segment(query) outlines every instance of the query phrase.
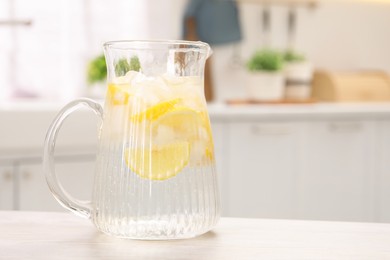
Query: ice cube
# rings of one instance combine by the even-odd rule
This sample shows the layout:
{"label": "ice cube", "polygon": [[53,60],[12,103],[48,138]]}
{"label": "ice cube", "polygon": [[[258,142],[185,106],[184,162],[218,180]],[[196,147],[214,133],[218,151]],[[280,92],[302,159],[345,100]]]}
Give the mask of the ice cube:
{"label": "ice cube", "polygon": [[187,77],[181,77],[168,74],[165,74],[160,77],[165,81],[167,85],[174,86],[181,85],[185,83]]}
{"label": "ice cube", "polygon": [[199,139],[200,139],[207,142],[210,138],[208,132],[205,128],[206,127],[200,126],[199,125],[198,131]]}
{"label": "ice cube", "polygon": [[206,149],[206,145],[204,142],[200,141],[196,141],[191,144],[191,150],[190,159],[193,163],[197,164],[201,163],[202,159],[204,158],[204,156]]}
{"label": "ice cube", "polygon": [[113,79],[113,83],[116,84],[126,84],[130,83],[130,82],[126,76],[122,76],[120,77],[116,77]]}
{"label": "ice cube", "polygon": [[159,125],[157,129],[157,132],[155,137],[154,140],[157,144],[168,144],[176,140],[175,132],[171,127],[164,125]]}
{"label": "ice cube", "polygon": [[141,80],[136,82],[133,86],[135,87],[137,95],[141,98],[143,98],[145,102],[149,105],[155,105],[166,100],[169,100],[174,98],[175,97],[171,90],[161,78],[162,77],[145,77],[141,82]]}
{"label": "ice cube", "polygon": [[125,76],[128,79],[129,83],[136,84],[137,82],[141,82],[147,78],[143,73],[135,71],[128,71]]}

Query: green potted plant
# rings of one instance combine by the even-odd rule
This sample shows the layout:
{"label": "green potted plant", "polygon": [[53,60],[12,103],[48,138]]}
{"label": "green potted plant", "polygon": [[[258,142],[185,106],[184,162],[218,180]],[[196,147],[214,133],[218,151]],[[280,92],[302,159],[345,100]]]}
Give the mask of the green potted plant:
{"label": "green potted plant", "polygon": [[105,59],[104,55],[99,55],[90,61],[88,65],[87,72],[87,80],[89,85],[93,85],[94,84],[103,82],[106,80],[107,72]]}
{"label": "green potted plant", "polygon": [[87,81],[88,87],[87,91],[88,95],[97,98],[102,98],[104,97],[105,89],[105,83],[107,75],[107,71],[105,58],[104,55],[100,55],[95,57],[88,63],[86,74],[87,73],[86,77]]}
{"label": "green potted plant", "polygon": [[279,100],[283,99],[284,95],[284,88],[285,84],[284,80],[283,69],[284,61],[282,53],[278,51],[270,49],[263,49],[255,52],[247,63],[247,68],[249,72],[248,79],[248,93],[251,99],[262,101],[272,101]]}
{"label": "green potted plant", "polygon": [[286,64],[285,68],[286,86],[286,98],[294,100],[302,100],[309,99],[311,95],[311,85],[313,70],[311,63],[305,58],[305,56],[293,50],[287,50],[284,54],[284,60]]}

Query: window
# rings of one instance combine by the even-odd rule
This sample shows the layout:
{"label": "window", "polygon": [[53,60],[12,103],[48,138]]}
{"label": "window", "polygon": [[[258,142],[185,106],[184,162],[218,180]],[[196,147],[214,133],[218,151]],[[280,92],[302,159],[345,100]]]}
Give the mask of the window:
{"label": "window", "polygon": [[68,99],[84,95],[87,88],[85,77],[86,65],[90,59],[102,53],[102,45],[105,41],[115,39],[148,38],[148,29],[146,9],[147,1],[138,0],[3,0],[0,3],[0,100],[16,97],[34,97],[56,99]]}

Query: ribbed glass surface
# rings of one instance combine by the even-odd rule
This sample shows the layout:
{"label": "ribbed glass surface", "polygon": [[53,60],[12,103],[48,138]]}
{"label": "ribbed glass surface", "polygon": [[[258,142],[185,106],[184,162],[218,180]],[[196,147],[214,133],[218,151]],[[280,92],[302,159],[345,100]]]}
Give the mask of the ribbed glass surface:
{"label": "ribbed glass surface", "polygon": [[100,231],[121,237],[143,239],[171,239],[192,237],[207,232],[215,225],[219,217],[219,194],[215,169],[214,150],[210,124],[203,92],[203,76],[162,75],[150,77],[139,72],[131,71],[120,77],[112,78],[107,90],[97,163],[94,190],[92,219]]}

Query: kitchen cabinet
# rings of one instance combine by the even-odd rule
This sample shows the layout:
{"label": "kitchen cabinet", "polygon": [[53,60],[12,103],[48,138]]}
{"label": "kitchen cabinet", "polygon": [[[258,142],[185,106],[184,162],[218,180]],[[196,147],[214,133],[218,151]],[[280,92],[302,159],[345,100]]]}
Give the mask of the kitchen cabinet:
{"label": "kitchen cabinet", "polygon": [[298,199],[298,217],[306,219],[354,221],[374,221],[374,179],[375,173],[374,169],[375,161],[374,155],[375,149],[375,125],[373,121],[355,120],[351,121],[333,120],[331,121],[311,122],[307,127],[305,137],[300,145],[303,152],[301,159],[302,165],[302,170],[297,183]]}
{"label": "kitchen cabinet", "polygon": [[45,177],[42,171],[42,165],[21,165],[19,173],[19,185],[18,206],[18,210],[46,211],[62,211],[62,207],[56,202],[49,189],[46,183]]}
{"label": "kitchen cabinet", "polygon": [[252,122],[229,123],[229,135],[227,139],[229,147],[226,151],[228,169],[227,198],[227,215],[233,217],[253,217],[276,218],[292,218],[294,215],[294,205],[296,205],[296,195],[295,184],[299,173],[300,147],[302,140],[302,130],[303,124],[297,123],[273,122]]}
{"label": "kitchen cabinet", "polygon": [[390,121],[381,120],[377,122],[378,129],[377,127],[376,141],[378,144],[378,151],[374,154],[378,160],[376,171],[379,173],[376,176],[376,182],[378,186],[376,190],[375,196],[375,205],[377,208],[375,221],[386,222],[390,222]]}
{"label": "kitchen cabinet", "polygon": [[12,210],[13,208],[13,180],[12,167],[3,166],[0,166],[0,210]]}
{"label": "kitchen cabinet", "polygon": [[[31,210],[60,211],[64,210],[55,200],[48,188],[42,169],[42,147],[46,132],[62,104],[51,106],[30,107],[30,105],[0,105],[0,122],[8,122],[0,127],[0,195],[8,194],[0,197],[0,210],[12,209],[17,210]],[[81,110],[67,117],[59,133],[56,148],[56,168],[60,180],[67,191],[77,199],[91,199],[91,180],[94,170],[94,162],[97,140],[98,119],[91,111]]]}
{"label": "kitchen cabinet", "polygon": [[[19,202],[19,210],[48,211],[61,211],[65,210],[55,199],[49,190],[41,165],[23,165],[20,167]],[[60,182],[66,191],[73,197],[80,200],[90,200],[92,196],[92,189],[95,163],[92,159],[90,160],[62,163],[56,163],[56,169],[57,175]]]}
{"label": "kitchen cabinet", "polygon": [[[49,189],[42,169],[41,160],[40,156],[33,156],[31,157],[17,157],[4,159],[0,161],[0,210],[5,210],[60,211],[64,210],[54,198]],[[86,200],[90,200],[92,195],[92,190],[95,160],[95,154],[92,152],[90,153],[62,155],[56,158],[56,170],[58,178],[67,192],[77,199]]]}
{"label": "kitchen cabinet", "polygon": [[225,146],[221,156],[227,166],[224,173],[226,178],[221,182],[224,205],[224,216],[241,217],[290,218],[321,220],[356,221],[373,221],[390,222],[390,160],[385,158],[390,158],[390,120],[373,120],[369,118],[347,118],[327,117],[322,119],[298,120],[258,120],[251,118],[232,120],[225,122]]}
{"label": "kitchen cabinet", "polygon": [[216,162],[216,168],[219,184],[221,197],[222,211],[222,215],[227,215],[227,211],[228,203],[227,199],[229,192],[227,188],[228,178],[228,169],[227,160],[223,157],[227,147],[226,144],[226,136],[228,133],[227,128],[223,122],[214,122],[212,125],[212,129],[214,145],[215,158]]}

